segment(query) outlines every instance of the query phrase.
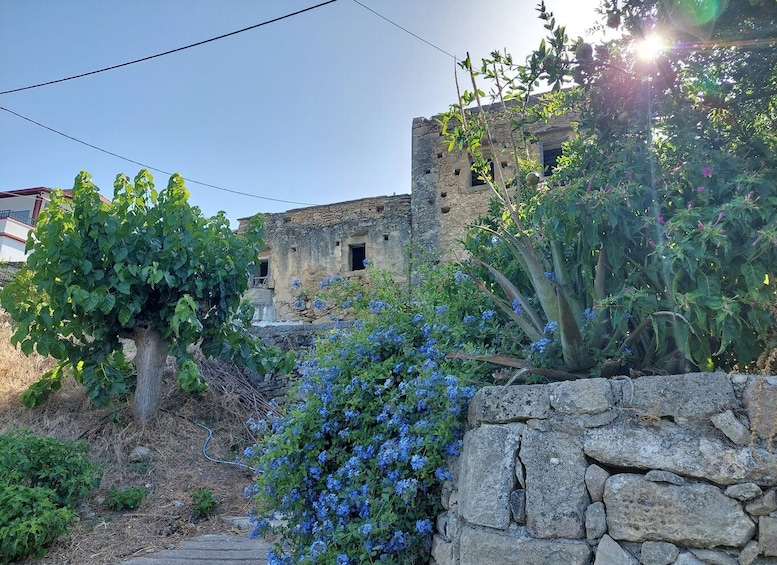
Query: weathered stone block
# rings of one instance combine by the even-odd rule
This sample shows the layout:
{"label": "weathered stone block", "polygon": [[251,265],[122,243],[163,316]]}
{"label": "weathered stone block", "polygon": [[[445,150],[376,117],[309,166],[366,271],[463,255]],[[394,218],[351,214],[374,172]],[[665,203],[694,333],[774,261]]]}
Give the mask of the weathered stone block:
{"label": "weathered stone block", "polygon": [[777,556],[777,518],[766,516],[761,516],[759,519],[759,526],[758,541],[762,552],[764,556]]}
{"label": "weathered stone block", "polygon": [[460,549],[460,565],[524,565],[528,564],[545,565],[589,565],[591,553],[588,544],[583,541],[560,541],[533,539],[518,531],[509,534],[466,526],[462,531]]}
{"label": "weathered stone block", "polygon": [[705,549],[691,549],[691,552],[698,558],[710,565],[739,565],[735,556],[722,551],[717,551]]}
{"label": "weathered stone block", "polygon": [[756,559],[760,552],[760,547],[757,541],[752,540],[747,543],[740,553],[738,557],[739,561],[739,565],[751,565]]}
{"label": "weathered stone block", "polygon": [[754,536],[755,525],[736,501],[724,495],[720,489],[711,485],[698,483],[681,486],[646,481],[643,476],[631,474],[612,475],[605,485],[604,502],[607,509],[607,522],[610,535],[617,540],[645,541],[662,540],[697,548],[720,546],[742,546]]}
{"label": "weathered stone block", "polygon": [[597,547],[594,565],[637,565],[638,561],[626,551],[606,533],[602,538]]}
{"label": "weathered stone block", "polygon": [[607,532],[606,515],[604,504],[601,501],[593,503],[587,507],[585,517],[586,539],[593,541],[600,539]]}
{"label": "weathered stone block", "polygon": [[772,489],[761,497],[747,504],[745,508],[747,512],[754,516],[765,516],[777,510],[777,489]]}
{"label": "weathered stone block", "polygon": [[674,563],[674,565],[707,565],[702,561],[695,556],[690,552],[684,552],[680,553]]}
{"label": "weathered stone block", "polygon": [[613,405],[613,397],[610,383],[607,379],[599,378],[563,382],[555,386],[550,396],[551,405],[558,411],[570,415],[597,414],[603,412]]}
{"label": "weathered stone block", "polygon": [[749,377],[742,399],[751,425],[751,429],[760,439],[774,439],[777,434],[777,383],[773,377]]}
{"label": "weathered stone block", "polygon": [[738,445],[748,445],[750,438],[750,430],[736,418],[731,410],[726,411],[712,416],[711,420],[714,426],[718,429],[733,442]]}
{"label": "weathered stone block", "polygon": [[550,414],[549,388],[544,385],[522,385],[520,386],[494,386],[481,388],[470,402],[469,411],[469,421],[473,426],[482,423],[504,423],[522,421],[532,418],[544,419]]}
{"label": "weathered stone block", "polygon": [[443,539],[439,536],[435,535],[432,540],[431,556],[438,565],[454,565],[453,550],[453,543]]}
{"label": "weathered stone block", "polygon": [[658,541],[647,541],[642,543],[640,563],[643,565],[668,565],[674,563],[679,553],[678,547],[668,542]]}
{"label": "weathered stone block", "polygon": [[705,419],[719,412],[735,407],[737,403],[732,385],[725,373],[693,373],[695,374],[660,376],[649,376],[633,379],[633,399],[629,402],[629,386],[623,385],[623,403],[649,416],[670,416],[674,418],[697,419]]}
{"label": "weathered stone block", "polygon": [[605,482],[610,477],[610,473],[601,467],[595,464],[587,466],[585,473],[584,480],[592,501],[595,502],[601,501],[603,496]]}
{"label": "weathered stone block", "polygon": [[762,494],[762,491],[760,487],[754,483],[743,483],[741,484],[733,485],[729,487],[724,491],[726,495],[741,501],[745,501],[750,500]]}
{"label": "weathered stone block", "polygon": [[526,522],[526,505],[525,490],[521,489],[511,492],[509,501],[512,517],[514,522],[520,525],[524,525]]}
{"label": "weathered stone block", "polygon": [[497,425],[485,424],[466,433],[464,439],[464,445],[460,459],[460,472],[458,494],[458,510],[461,517],[473,524],[506,530],[510,523],[509,495],[515,485],[515,462],[520,443],[521,434],[526,427],[521,424],[513,424]]}
{"label": "weathered stone block", "polygon": [[652,470],[645,474],[645,479],[652,482],[662,482],[677,485],[679,486],[685,484],[685,479],[677,474],[666,471]]}
{"label": "weathered stone block", "polygon": [[586,430],[584,443],[585,453],[596,461],[610,465],[635,468],[667,470],[682,475],[705,479],[723,485],[729,485],[747,481],[766,485],[777,484],[777,455],[762,449],[751,450],[747,447],[731,447],[729,443],[719,439],[701,436],[692,429],[665,422],[660,427],[634,422],[624,422],[607,427]]}
{"label": "weathered stone block", "polygon": [[585,510],[590,502],[584,479],[587,462],[583,453],[581,439],[556,432],[538,432],[527,428],[524,433],[519,456],[525,468],[526,480],[526,501],[527,529],[531,536],[537,538],[555,538],[578,539],[585,537]]}

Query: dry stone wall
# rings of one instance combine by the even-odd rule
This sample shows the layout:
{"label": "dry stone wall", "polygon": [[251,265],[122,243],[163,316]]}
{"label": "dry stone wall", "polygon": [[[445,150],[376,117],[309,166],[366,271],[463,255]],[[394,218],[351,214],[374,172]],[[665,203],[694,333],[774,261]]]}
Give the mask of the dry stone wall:
{"label": "dry stone wall", "polygon": [[432,563],[439,565],[673,565],[777,565],[777,377],[699,373],[682,375],[572,381],[543,385],[481,388],[470,404],[469,424],[452,483],[446,485],[432,546]]}

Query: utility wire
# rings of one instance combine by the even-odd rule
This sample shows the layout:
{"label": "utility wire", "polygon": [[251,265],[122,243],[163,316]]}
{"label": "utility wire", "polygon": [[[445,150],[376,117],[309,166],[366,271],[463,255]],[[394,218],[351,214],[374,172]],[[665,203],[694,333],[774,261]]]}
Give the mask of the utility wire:
{"label": "utility wire", "polygon": [[[117,158],[163,174],[170,175],[174,173],[157,168],[129,158],[94,145],[45,125],[32,119],[7,108],[0,106],[0,110],[7,112],[17,117],[49,131],[73,141]],[[185,181],[218,190],[231,193],[254,198],[282,203],[306,206],[315,206],[316,204],[286,200],[252,194],[198,181],[187,177],[182,177]]]}
{"label": "utility wire", "polygon": [[329,0],[313,6],[244,28],[214,37],[170,50],[127,62],[84,73],[33,85],[23,87],[4,91],[0,93],[2,95],[23,91],[68,81],[124,67],[164,56],[209,43],[248,31],[273,23],[307,12],[335,2],[338,0]]}
{"label": "utility wire", "polygon": [[357,4],[377,16],[394,26],[423,42],[444,54],[454,59],[457,59],[454,55],[448,52],[436,45],[414,33],[364,4],[358,0],[352,0]]}

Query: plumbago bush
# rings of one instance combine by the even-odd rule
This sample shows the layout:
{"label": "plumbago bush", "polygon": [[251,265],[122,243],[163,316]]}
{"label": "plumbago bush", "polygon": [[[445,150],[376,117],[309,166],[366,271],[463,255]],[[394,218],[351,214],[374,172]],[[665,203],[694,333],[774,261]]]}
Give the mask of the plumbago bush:
{"label": "plumbago bush", "polygon": [[[488,83],[502,112],[498,119],[512,120],[518,177],[504,181],[489,178],[499,202],[467,245],[482,262],[473,274],[482,281],[482,287],[523,332],[520,360],[527,372],[560,379],[637,370],[671,372],[713,368],[746,370],[759,355],[772,322],[765,307],[775,300],[774,276],[777,263],[777,95],[774,90],[777,55],[771,46],[777,29],[777,3],[733,0],[703,12],[652,0],[603,2],[603,25],[623,30],[622,38],[593,46],[581,39],[572,40],[541,3],[538,13],[549,35],[523,64],[497,51],[476,69],[468,59],[462,65],[475,84]],[[444,121],[451,146],[467,149],[477,157],[474,168],[488,178],[483,147],[495,147],[490,133],[496,113],[484,111],[478,89],[460,94],[460,102]],[[573,123],[575,134],[563,147],[563,155],[552,174],[543,180],[532,157],[535,127],[565,114]],[[641,38],[660,34],[666,47],[652,59],[640,59],[635,54]],[[553,86],[552,92],[537,96],[533,90],[541,81]],[[699,40],[715,43],[715,49],[699,48]],[[460,110],[469,103],[477,106],[467,114]]]}
{"label": "plumbago bush", "polygon": [[248,451],[258,475],[251,491],[257,506],[254,535],[266,532],[274,510],[285,517],[270,564],[313,563],[357,564],[364,563],[418,563],[428,558],[435,516],[440,509],[440,490],[443,482],[450,479],[449,459],[458,455],[462,439],[465,407],[477,384],[487,376],[484,363],[448,358],[447,354],[463,353],[466,358],[501,348],[497,312],[485,308],[484,298],[472,282],[451,266],[421,268],[410,283],[396,283],[389,275],[369,269],[370,283],[350,282],[336,276],[322,280],[319,300],[344,308],[358,319],[351,325],[344,325],[321,338],[310,358],[300,363],[301,380],[291,395],[293,401],[286,414],[269,423],[255,423],[257,429],[269,424],[270,432],[261,444]]}

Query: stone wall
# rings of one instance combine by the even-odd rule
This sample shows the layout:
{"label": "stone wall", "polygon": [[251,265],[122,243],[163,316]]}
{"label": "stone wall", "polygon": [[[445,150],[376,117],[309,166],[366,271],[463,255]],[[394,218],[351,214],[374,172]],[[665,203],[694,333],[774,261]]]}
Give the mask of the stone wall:
{"label": "stone wall", "polygon": [[717,373],[700,373],[683,375],[571,381],[544,385],[481,388],[470,404],[469,424],[453,482],[446,485],[432,550],[433,562],[439,565],[510,565],[514,564],[603,565],[777,565],[777,378]]}
{"label": "stone wall", "polygon": [[[468,227],[479,217],[487,213],[494,192],[488,184],[480,184],[472,176],[470,168],[472,163],[470,154],[463,150],[448,151],[448,140],[442,136],[441,114],[430,118],[414,118],[412,126],[412,236],[414,241],[433,251],[446,260],[462,258],[460,241],[464,239]],[[498,186],[508,182],[517,174],[514,157],[515,146],[511,138],[513,125],[499,103],[483,107],[490,117],[492,146],[483,139],[482,154],[493,162],[493,176]],[[535,124],[530,129],[539,140],[529,148],[529,156],[541,162],[543,147],[556,148],[573,135],[569,115],[552,118],[548,123]]]}
{"label": "stone wall", "polygon": [[[264,215],[266,232],[264,240],[266,246],[261,258],[269,261],[269,277],[266,285],[271,294],[270,302],[248,295],[263,312],[272,312],[272,318],[262,320],[315,321],[322,317],[311,305],[320,281],[330,275],[339,274],[346,278],[363,276],[363,264],[353,265],[352,248],[360,248],[366,257],[380,268],[393,272],[404,273],[406,266],[405,253],[410,240],[410,195],[378,197],[292,210],[282,213],[269,213]],[[311,298],[295,306],[298,294],[304,289]],[[239,234],[245,231],[249,217],[240,220]],[[294,289],[291,285],[296,278],[300,284]]]}

